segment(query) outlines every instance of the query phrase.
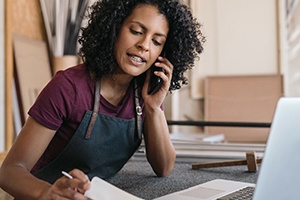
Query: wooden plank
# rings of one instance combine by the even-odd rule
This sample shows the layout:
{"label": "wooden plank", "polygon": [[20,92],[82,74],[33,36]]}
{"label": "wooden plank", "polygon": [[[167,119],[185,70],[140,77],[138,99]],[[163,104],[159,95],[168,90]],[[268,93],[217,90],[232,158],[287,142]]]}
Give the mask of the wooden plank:
{"label": "wooden plank", "polygon": [[7,152],[4,152],[0,153],[0,165],[2,163],[7,154]]}
{"label": "wooden plank", "polygon": [[22,124],[24,124],[28,116],[28,111],[35,101],[37,97],[40,92],[51,79],[52,75],[51,70],[46,44],[44,41],[33,39],[15,34],[13,37],[15,64],[15,79],[17,84],[18,92],[18,97],[20,108],[20,113],[22,121]]}
{"label": "wooden plank", "polygon": [[[215,76],[207,77],[205,81],[205,121],[236,122],[250,122],[271,123],[277,102],[283,93],[282,84],[282,75],[252,75],[250,76]],[[216,127],[205,127],[205,133],[221,133],[225,135],[225,140],[236,142],[266,142],[270,128],[256,128]]]}
{"label": "wooden plank", "polygon": [[10,149],[11,145],[13,144],[14,138],[13,108],[13,78],[14,73],[13,69],[14,67],[13,46],[13,42],[12,34],[19,34],[30,38],[35,39],[46,41],[46,36],[44,28],[43,19],[40,7],[39,0],[5,0],[5,66],[6,64],[5,73],[5,103],[6,107],[5,111],[5,115],[6,123],[5,121],[6,143],[6,150]]}
{"label": "wooden plank", "polygon": [[13,59],[12,38],[12,7],[13,1],[9,0],[5,0],[5,54],[5,66],[6,64],[5,73],[5,105],[6,103],[5,111],[6,127],[5,125],[6,139],[6,147],[5,145],[6,150],[10,149],[11,146],[13,142],[13,136],[14,132],[13,127],[13,114],[12,110],[13,110],[12,104],[13,102],[12,98],[13,78]]}
{"label": "wooden plank", "polygon": [[24,0],[12,0],[12,6],[13,10],[12,17],[13,18],[12,25],[12,30],[13,34],[17,34],[29,37],[29,38],[46,41],[46,35],[44,27],[43,18],[40,6],[39,0],[30,0],[32,1]]}
{"label": "wooden plank", "polygon": [[4,34],[5,36],[4,29],[4,4],[4,0],[0,0],[0,152],[3,152],[5,148],[5,129],[4,131],[5,125],[4,126],[5,120],[4,113],[5,109],[4,92],[5,91],[4,86],[5,79],[3,78],[5,77],[4,72],[5,72],[4,67],[5,66],[4,59]]}

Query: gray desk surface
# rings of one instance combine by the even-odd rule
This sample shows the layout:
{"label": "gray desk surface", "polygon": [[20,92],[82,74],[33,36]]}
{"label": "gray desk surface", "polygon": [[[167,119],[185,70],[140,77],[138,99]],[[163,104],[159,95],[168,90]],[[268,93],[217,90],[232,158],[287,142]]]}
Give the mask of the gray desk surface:
{"label": "gray desk surface", "polygon": [[192,163],[186,162],[176,162],[173,171],[166,177],[157,177],[152,170],[151,167],[147,161],[137,160],[133,160],[135,159],[129,161],[117,175],[107,180],[107,181],[120,188],[134,195],[143,199],[150,200],[161,196],[188,188],[214,179],[225,179],[246,182],[252,183],[256,183],[258,174],[258,172],[252,173],[247,172],[247,166],[236,166],[202,169],[194,170],[191,166]]}

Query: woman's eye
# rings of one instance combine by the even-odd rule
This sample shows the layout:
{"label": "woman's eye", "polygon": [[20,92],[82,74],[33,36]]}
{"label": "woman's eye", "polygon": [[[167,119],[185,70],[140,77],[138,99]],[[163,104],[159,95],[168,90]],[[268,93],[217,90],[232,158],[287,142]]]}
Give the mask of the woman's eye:
{"label": "woman's eye", "polygon": [[161,46],[163,44],[157,41],[157,40],[153,40],[154,45]]}
{"label": "woman's eye", "polygon": [[133,29],[130,29],[130,32],[136,35],[141,35],[142,33]]}

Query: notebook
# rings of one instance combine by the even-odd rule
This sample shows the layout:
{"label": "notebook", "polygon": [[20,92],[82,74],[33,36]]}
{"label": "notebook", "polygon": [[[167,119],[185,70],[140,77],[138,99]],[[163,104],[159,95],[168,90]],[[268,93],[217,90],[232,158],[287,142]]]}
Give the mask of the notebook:
{"label": "notebook", "polygon": [[263,160],[256,185],[249,183],[218,179],[214,180],[177,192],[155,199],[158,200],[207,200],[218,199],[220,197],[248,186],[255,187],[253,199],[256,200],[266,200],[270,199],[275,200],[289,199],[288,200],[300,199],[299,187],[300,181],[300,158],[299,154],[300,150],[300,98],[283,97],[279,99],[274,115],[265,151]]}

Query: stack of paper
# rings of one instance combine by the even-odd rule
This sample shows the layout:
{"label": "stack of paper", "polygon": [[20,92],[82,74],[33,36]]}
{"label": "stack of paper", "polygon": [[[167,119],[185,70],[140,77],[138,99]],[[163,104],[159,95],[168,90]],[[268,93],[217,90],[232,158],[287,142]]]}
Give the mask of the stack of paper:
{"label": "stack of paper", "polygon": [[[262,157],[265,149],[265,144],[241,143],[229,143],[224,141],[224,135],[221,134],[211,135],[196,133],[171,133],[170,136],[171,139],[176,151],[176,161],[196,162],[198,158],[201,159],[244,159],[246,156],[246,152],[255,152],[257,157]],[[145,149],[144,142],[142,142],[141,147],[134,155],[133,159],[137,159],[145,157]]]}
{"label": "stack of paper", "polygon": [[170,137],[174,144],[187,143],[198,143],[196,144],[203,143],[218,143],[224,141],[224,139],[225,139],[223,134],[213,134],[195,133],[172,133],[171,132]]}

